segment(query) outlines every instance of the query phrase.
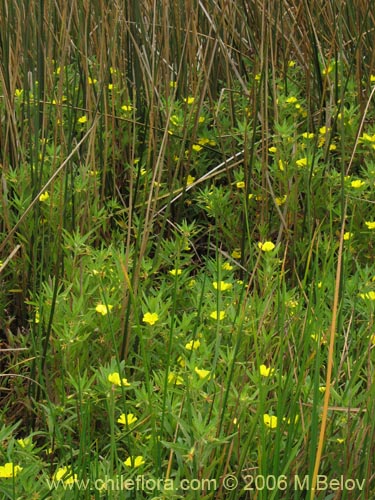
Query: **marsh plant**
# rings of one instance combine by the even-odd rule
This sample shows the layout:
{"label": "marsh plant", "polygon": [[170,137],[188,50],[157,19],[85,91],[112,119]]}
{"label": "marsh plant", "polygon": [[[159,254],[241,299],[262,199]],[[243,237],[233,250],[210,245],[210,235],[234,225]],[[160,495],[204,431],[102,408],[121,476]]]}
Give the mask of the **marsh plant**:
{"label": "marsh plant", "polygon": [[0,166],[1,170],[0,253],[0,347],[1,353],[0,492],[5,499],[159,498],[224,499],[334,498],[367,499],[374,495],[374,377],[375,245],[374,8],[371,2],[228,1],[123,2],[1,1],[0,6]]}

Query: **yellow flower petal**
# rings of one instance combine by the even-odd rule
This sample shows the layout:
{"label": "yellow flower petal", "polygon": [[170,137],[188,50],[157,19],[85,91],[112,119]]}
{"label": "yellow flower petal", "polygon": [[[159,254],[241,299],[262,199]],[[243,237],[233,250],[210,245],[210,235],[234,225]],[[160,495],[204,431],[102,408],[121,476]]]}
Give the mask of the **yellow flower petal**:
{"label": "yellow flower petal", "polygon": [[276,416],[272,416],[268,414],[264,414],[263,417],[263,421],[265,425],[271,429],[273,429],[277,427],[277,418]]}
{"label": "yellow flower petal", "polygon": [[193,184],[195,180],[195,177],[194,177],[190,175],[188,175],[186,184],[188,185],[186,186],[189,186]]}
{"label": "yellow flower petal", "polygon": [[120,386],[130,386],[130,385],[125,377],[121,379],[119,373],[117,372],[115,372],[108,375],[108,381],[115,385]]}
{"label": "yellow flower petal", "polygon": [[29,436],[28,438],[25,438],[17,439],[17,443],[23,448],[27,448],[32,442],[32,440]]}
{"label": "yellow flower petal", "polygon": [[150,325],[154,325],[159,319],[159,317],[157,313],[152,313],[148,312],[144,314],[143,318],[143,322],[148,324]]}
{"label": "yellow flower petal", "polygon": [[300,167],[303,167],[307,166],[308,162],[306,157],[304,158],[302,158],[296,161],[296,165]]}
{"label": "yellow flower petal", "polygon": [[196,372],[201,379],[206,379],[204,378],[210,377],[210,371],[208,370],[200,369],[196,367],[195,370],[195,374]]}
{"label": "yellow flower petal", "polygon": [[39,200],[40,202],[44,202],[48,200],[49,199],[49,195],[48,191],[46,191],[39,196]]}
{"label": "yellow flower petal", "polygon": [[[182,385],[184,384],[184,382],[183,378],[179,375],[178,375],[173,372],[169,372],[168,377],[168,382],[169,384]],[[185,362],[181,359],[179,362],[182,367],[184,367],[185,366]]]}
{"label": "yellow flower petal", "polygon": [[105,315],[113,309],[113,305],[109,305],[101,304],[101,303],[97,305],[95,309],[98,313],[104,316]]}
{"label": "yellow flower petal", "polygon": [[274,250],[275,246],[273,242],[267,241],[263,243],[261,242],[258,243],[258,247],[263,251],[265,252],[269,252],[273,250]]}
{"label": "yellow flower petal", "polygon": [[0,478],[11,478],[17,476],[17,475],[23,468],[18,465],[14,465],[13,462],[8,462],[1,466],[0,467]]}
{"label": "yellow flower petal", "polygon": [[122,413],[118,419],[117,420],[118,423],[129,426],[134,423],[138,420],[132,413],[126,414]]}
{"label": "yellow flower petal", "polygon": [[180,269],[173,269],[169,271],[169,275],[170,274],[173,276],[180,275],[182,274],[182,270]]}
{"label": "yellow flower petal", "polygon": [[359,179],[355,180],[354,179],[351,183],[351,187],[357,189],[363,187],[365,184],[365,182]]}
{"label": "yellow flower petal", "polygon": [[233,266],[229,263],[227,262],[223,264],[222,267],[223,270],[227,270],[229,271],[233,269]]}
{"label": "yellow flower petal", "polygon": [[261,376],[268,377],[274,373],[276,369],[265,366],[267,365],[262,364],[261,366],[260,364],[259,371]]}
{"label": "yellow flower petal", "polygon": [[[218,282],[214,281],[213,284],[214,289],[217,290],[224,291],[229,290],[232,288],[232,284],[231,283],[227,283],[223,281]],[[217,319],[216,317],[215,319]],[[220,319],[222,319],[221,317]]]}
{"label": "yellow flower petal", "polygon": [[226,315],[225,311],[219,311],[219,316],[217,311],[212,311],[214,312],[210,313],[210,317],[215,320],[220,319],[218,320],[222,320],[224,319]]}
{"label": "yellow flower petal", "polygon": [[125,112],[129,112],[133,110],[133,106],[129,105],[125,105],[121,106],[121,109]]}
{"label": "yellow flower petal", "polygon": [[199,348],[201,344],[199,340],[193,340],[185,344],[185,348],[188,350],[195,350]]}
{"label": "yellow flower petal", "polygon": [[144,464],[145,462],[145,460],[143,456],[137,456],[133,457],[128,457],[128,459],[124,461],[125,466],[129,467],[133,467],[136,468]]}

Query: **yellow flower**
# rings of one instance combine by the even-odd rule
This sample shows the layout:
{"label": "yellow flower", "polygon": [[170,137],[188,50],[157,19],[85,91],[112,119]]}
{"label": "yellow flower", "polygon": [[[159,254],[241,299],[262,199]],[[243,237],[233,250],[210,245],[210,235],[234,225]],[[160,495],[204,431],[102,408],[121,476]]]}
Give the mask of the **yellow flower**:
{"label": "yellow flower", "polygon": [[302,134],[302,137],[306,139],[310,139],[314,138],[314,133],[310,132],[311,133],[306,132]]}
{"label": "yellow flower", "polygon": [[1,466],[0,467],[0,478],[8,478],[15,477],[23,468],[18,465],[14,465],[13,462],[8,462]]}
{"label": "yellow flower", "polygon": [[185,344],[185,348],[188,350],[195,350],[199,348],[201,344],[199,340],[193,340]]}
{"label": "yellow flower", "polygon": [[130,105],[125,105],[121,106],[121,109],[125,112],[129,112],[133,110],[133,107]]}
{"label": "yellow flower", "polygon": [[210,313],[210,317],[215,320],[220,319],[218,320],[222,320],[224,319],[226,314],[225,311],[219,311],[219,315],[218,316],[217,311],[214,311]]}
{"label": "yellow flower", "polygon": [[195,102],[195,98],[191,96],[188,97],[183,99],[185,103],[187,103],[189,105],[193,104]]}
{"label": "yellow flower", "polygon": [[144,314],[143,318],[143,322],[148,324],[150,325],[154,325],[159,319],[159,317],[157,313],[152,313],[148,312]]}
{"label": "yellow flower", "polygon": [[306,158],[302,158],[296,161],[296,165],[300,167],[304,167],[307,166],[307,158],[305,157]]}
{"label": "yellow flower", "polygon": [[178,126],[180,121],[180,118],[176,115],[171,115],[170,120],[170,121],[174,126]]}
{"label": "yellow flower", "polygon": [[242,254],[241,255],[241,251],[238,249],[234,249],[231,254],[231,256],[235,259],[240,259]]}
{"label": "yellow flower", "polygon": [[32,442],[32,438],[30,437],[26,438],[17,439],[17,443],[23,448],[27,448]]}
{"label": "yellow flower", "polygon": [[265,252],[269,252],[273,250],[274,250],[275,246],[273,242],[267,241],[263,243],[262,242],[258,242],[258,246],[261,250]]}
{"label": "yellow flower", "polygon": [[46,191],[39,196],[39,200],[40,202],[44,202],[48,200],[49,199],[49,195],[48,191]]}
{"label": "yellow flower", "polygon": [[177,86],[177,82],[175,81],[170,81],[169,84],[170,88],[176,88]]}
{"label": "yellow flower", "polygon": [[261,73],[257,73],[254,78],[256,82],[257,81],[260,81],[261,77]]}
{"label": "yellow flower", "polygon": [[130,386],[130,385],[126,378],[122,378],[121,380],[119,373],[118,372],[114,372],[108,375],[108,381],[115,385],[120,386]]}
{"label": "yellow flower", "polygon": [[365,132],[361,138],[360,138],[362,141],[375,142],[375,134],[371,135],[370,135],[366,133]]}
{"label": "yellow flower", "polygon": [[320,386],[319,388],[319,392],[324,393],[326,392],[326,386]]}
{"label": "yellow flower", "polygon": [[198,144],[193,144],[192,146],[192,150],[196,152],[198,152],[202,150],[202,146]]}
{"label": "yellow flower", "polygon": [[360,188],[365,185],[365,182],[359,179],[355,180],[354,179],[351,183],[351,187],[356,189]]}
{"label": "yellow flower", "polygon": [[88,120],[87,116],[85,115],[81,116],[83,117],[78,118],[78,123],[81,123],[82,124],[87,122]]}
{"label": "yellow flower", "polygon": [[297,102],[298,101],[296,97],[295,96],[291,96],[286,99],[286,103],[291,104],[293,104]]}
{"label": "yellow flower", "polygon": [[198,122],[199,123],[201,124],[205,122],[205,117],[201,115],[200,117],[199,115]]}
{"label": "yellow flower", "polygon": [[23,89],[16,89],[15,92],[15,97],[21,97],[23,93]]}
{"label": "yellow flower", "polygon": [[144,464],[145,462],[145,460],[143,456],[136,456],[134,457],[128,457],[124,462],[125,466],[130,467],[134,467],[136,468]]}
{"label": "yellow flower", "polygon": [[210,377],[210,371],[202,369],[200,369],[196,367],[195,369],[195,373],[197,373],[197,375],[202,379],[206,379],[204,378]]}
{"label": "yellow flower", "polygon": [[325,135],[326,133],[330,131],[330,128],[325,127],[327,126],[321,126],[323,127],[319,128],[319,132],[321,135]]}
{"label": "yellow flower", "polygon": [[288,63],[288,67],[293,68],[295,67],[296,63],[294,60],[290,60]]}
{"label": "yellow flower", "polygon": [[94,78],[94,79],[89,76],[88,79],[88,84],[91,85],[97,83],[97,79]]}
{"label": "yellow flower", "polygon": [[233,269],[233,266],[229,263],[227,262],[223,264],[222,267],[223,270],[227,270],[229,271]]}
{"label": "yellow flower", "polygon": [[195,180],[195,177],[194,177],[190,175],[188,175],[186,185],[189,186],[193,184]]}
{"label": "yellow flower", "polygon": [[216,282],[213,282],[213,286],[215,290],[217,290],[224,291],[229,290],[232,288],[232,284],[231,283],[227,283],[223,281],[218,282],[214,281]]}
{"label": "yellow flower", "polygon": [[331,151],[335,151],[337,149],[337,145],[333,143],[331,143],[329,147],[330,152]]}
{"label": "yellow flower", "polygon": [[375,300],[375,291],[370,291],[366,293],[361,293],[359,294],[360,298],[372,300]]}
{"label": "yellow flower", "polygon": [[298,305],[298,301],[296,300],[290,299],[292,300],[286,301],[285,305],[290,308],[296,308]]}
{"label": "yellow flower", "polygon": [[182,270],[180,269],[173,269],[169,271],[169,275],[170,274],[173,276],[180,275],[182,274]]}
{"label": "yellow flower", "polygon": [[108,314],[113,308],[113,306],[108,304],[109,305],[101,304],[101,303],[97,305],[95,309],[99,314],[103,315],[103,316]]}
{"label": "yellow flower", "polygon": [[322,73],[323,76],[327,75],[332,72],[333,68],[333,65],[331,64],[325,68],[323,68]]}
{"label": "yellow flower", "polygon": [[276,416],[272,416],[268,414],[264,414],[263,417],[263,421],[265,425],[271,429],[273,429],[277,427],[277,418]]}
{"label": "yellow flower", "polygon": [[126,414],[122,413],[118,419],[117,420],[118,423],[129,426],[134,423],[138,420],[132,413]]}
{"label": "yellow flower", "polygon": [[198,139],[198,144],[199,144],[203,146],[209,144],[211,141],[207,138],[205,137],[203,137]]}
{"label": "yellow flower", "polygon": [[375,229],[375,221],[366,221],[365,224],[366,225],[368,229],[373,230],[371,229]]}
{"label": "yellow flower", "polygon": [[65,485],[66,484],[72,484],[77,481],[77,475],[72,473],[71,469],[64,466],[56,470],[56,471],[53,476],[54,480],[58,481],[62,480],[62,478],[68,475],[71,476],[69,477],[63,481]]}
{"label": "yellow flower", "polygon": [[344,443],[345,440],[342,438],[338,438],[337,437],[336,442],[340,444]]}
{"label": "yellow flower", "polygon": [[284,171],[285,169],[283,161],[280,159],[278,162],[278,166],[280,171]]}
{"label": "yellow flower", "polygon": [[186,362],[184,358],[181,356],[180,355],[177,359],[178,364],[183,368],[186,366]]}
{"label": "yellow flower", "polygon": [[372,335],[370,338],[372,345],[375,345],[375,335]]}
{"label": "yellow flower", "polygon": [[238,181],[237,183],[236,181],[236,186],[238,189],[242,189],[245,188],[245,182],[243,181]]}
{"label": "yellow flower", "polygon": [[348,240],[352,237],[352,233],[350,232],[345,232],[343,236],[343,238],[346,242]]}
{"label": "yellow flower", "polygon": [[168,382],[169,384],[182,385],[184,384],[184,380],[183,379],[180,375],[177,375],[173,372],[169,372],[168,377]]}
{"label": "yellow flower", "polygon": [[370,83],[375,83],[375,75],[370,75]]}
{"label": "yellow flower", "polygon": [[276,197],[275,200],[277,205],[280,206],[284,204],[287,198],[287,195],[285,195],[281,197]]}
{"label": "yellow flower", "polygon": [[113,90],[113,84],[111,83],[109,84],[108,85],[108,90]]}
{"label": "yellow flower", "polygon": [[274,373],[275,369],[273,368],[267,367],[266,365],[262,364],[259,368],[260,375],[264,377],[268,377]]}
{"label": "yellow flower", "polygon": [[275,153],[277,152],[277,148],[274,146],[270,147],[269,147],[268,151],[271,153]]}

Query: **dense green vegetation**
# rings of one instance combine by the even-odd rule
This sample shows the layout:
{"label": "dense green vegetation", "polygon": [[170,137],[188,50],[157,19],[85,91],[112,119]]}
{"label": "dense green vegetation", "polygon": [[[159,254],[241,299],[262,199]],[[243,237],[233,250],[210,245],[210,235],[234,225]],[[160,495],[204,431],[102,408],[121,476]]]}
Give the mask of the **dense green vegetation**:
{"label": "dense green vegetation", "polygon": [[253,1],[127,2],[20,0],[0,3],[0,164],[1,172],[0,251],[0,399],[0,491],[3,499],[153,498],[366,499],[374,497],[375,369],[374,361],[375,243],[374,7],[368,2],[257,2]]}

